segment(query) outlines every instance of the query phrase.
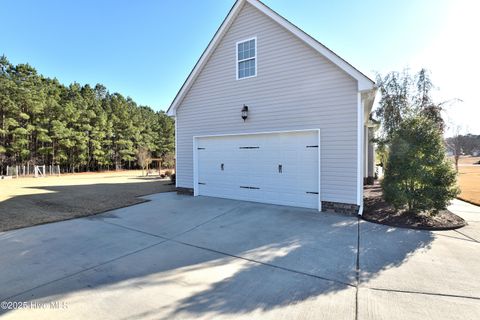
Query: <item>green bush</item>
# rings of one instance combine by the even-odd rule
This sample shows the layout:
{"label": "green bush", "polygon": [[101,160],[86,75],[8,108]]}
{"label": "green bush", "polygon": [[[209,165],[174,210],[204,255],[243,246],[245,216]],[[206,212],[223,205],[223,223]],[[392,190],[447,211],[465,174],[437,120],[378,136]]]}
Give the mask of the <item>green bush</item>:
{"label": "green bush", "polygon": [[433,121],[421,116],[415,116],[403,121],[392,137],[384,179],[382,183],[385,200],[393,205],[398,209],[406,209],[411,212],[427,211],[434,213],[446,207],[449,203],[459,192],[456,186],[456,174],[451,164],[447,159],[441,131]]}

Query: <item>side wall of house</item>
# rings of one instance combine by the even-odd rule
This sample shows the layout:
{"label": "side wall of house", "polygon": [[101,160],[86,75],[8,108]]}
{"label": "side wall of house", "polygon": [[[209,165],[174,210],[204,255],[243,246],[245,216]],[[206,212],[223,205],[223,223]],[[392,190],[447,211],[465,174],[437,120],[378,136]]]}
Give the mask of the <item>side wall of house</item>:
{"label": "side wall of house", "polygon": [[[246,3],[203,69],[177,110],[177,186],[185,188],[193,188],[193,154],[192,136],[305,129],[321,129],[321,201],[349,203],[355,204],[357,199],[357,82],[339,68],[254,7]],[[257,76],[252,78],[236,80],[236,42],[252,37],[257,37]],[[241,109],[244,104],[250,106],[248,119],[245,123],[241,117]]]}

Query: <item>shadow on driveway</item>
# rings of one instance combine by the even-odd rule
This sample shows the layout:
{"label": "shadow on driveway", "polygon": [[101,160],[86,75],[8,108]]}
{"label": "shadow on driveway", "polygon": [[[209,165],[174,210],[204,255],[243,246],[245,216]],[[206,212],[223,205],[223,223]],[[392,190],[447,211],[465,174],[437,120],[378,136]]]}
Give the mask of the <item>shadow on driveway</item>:
{"label": "shadow on driveway", "polygon": [[[27,301],[40,300],[53,301],[89,290],[99,297],[115,293],[115,303],[135,303],[135,299],[126,297],[138,294],[151,298],[144,310],[138,304],[126,318],[143,317],[162,313],[162,317],[197,317],[217,315],[237,316],[260,311],[269,311],[302,303],[312,304],[314,311],[331,315],[339,305],[339,299],[354,309],[356,288],[359,279],[358,258],[359,222],[357,218],[329,213],[317,213],[310,210],[203,197],[189,197],[168,193],[149,197],[152,201],[89,218],[77,220],[84,222],[85,235],[91,240],[102,236],[102,228],[119,228],[123,234],[113,233],[100,244],[107,249],[112,246],[134,245],[140,236],[146,239],[135,248],[101,263],[89,265],[87,260],[82,271],[72,272],[61,279],[53,273],[51,281],[34,289],[18,293],[8,300]],[[364,266],[362,281],[375,277],[383,270],[401,265],[415,251],[429,246],[433,239],[431,232],[413,231],[400,243],[392,243],[392,251]],[[35,232],[36,228],[20,230],[18,234],[0,233],[0,262],[16,258],[2,254],[2,247],[16,245],[19,249],[9,255],[20,255],[29,243],[21,244],[22,232]],[[77,253],[68,247],[77,240],[66,233],[50,241],[64,243],[64,259],[78,261]],[[23,257],[19,261],[32,264],[31,272],[17,279],[28,283],[40,270],[35,269],[35,262]],[[43,254],[32,257],[39,259],[49,259],[48,238],[42,245]],[[382,231],[385,235],[397,232],[396,228],[377,228],[377,239],[382,239]],[[56,192],[75,192],[74,187],[55,187]],[[63,222],[75,229],[76,221]],[[39,234],[37,241],[42,241],[44,234]],[[51,225],[36,227],[48,230]],[[366,251],[375,248],[373,244]]]}

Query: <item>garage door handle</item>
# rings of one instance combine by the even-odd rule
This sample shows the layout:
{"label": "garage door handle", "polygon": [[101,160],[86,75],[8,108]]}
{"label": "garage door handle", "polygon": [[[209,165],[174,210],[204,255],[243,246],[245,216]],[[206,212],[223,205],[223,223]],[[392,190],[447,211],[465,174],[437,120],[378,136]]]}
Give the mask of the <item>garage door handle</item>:
{"label": "garage door handle", "polygon": [[282,165],[280,163],[278,166],[278,172],[281,173],[282,173],[283,169]]}
{"label": "garage door handle", "polygon": [[224,164],[222,162],[221,166],[221,170],[224,171]]}

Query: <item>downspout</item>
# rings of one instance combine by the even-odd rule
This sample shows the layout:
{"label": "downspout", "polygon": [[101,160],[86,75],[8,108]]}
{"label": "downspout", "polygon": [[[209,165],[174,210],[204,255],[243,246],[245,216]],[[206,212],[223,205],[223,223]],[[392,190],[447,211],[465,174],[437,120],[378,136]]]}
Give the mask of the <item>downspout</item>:
{"label": "downspout", "polygon": [[359,216],[362,216],[363,214],[363,200],[362,203],[359,208],[358,213]]}
{"label": "downspout", "polygon": [[178,159],[177,155],[178,145],[177,141],[178,137],[178,131],[177,133],[178,127],[177,122],[178,118],[176,115],[176,111],[174,116],[171,117],[174,119],[175,141],[175,181],[175,188],[178,188],[178,176],[177,163]]}
{"label": "downspout", "polygon": [[362,92],[358,90],[357,97],[357,205],[359,206],[358,215],[362,216],[363,210],[363,171],[364,163],[363,147],[364,139],[364,114],[363,105]]}
{"label": "downspout", "polygon": [[[359,90],[357,99],[358,107],[358,114],[357,121],[358,119],[357,127],[358,125],[357,140],[358,161],[357,163],[358,167],[357,171],[358,177],[358,193],[357,204],[359,207],[358,214],[360,217],[363,213],[364,206],[363,199],[363,184],[364,172],[366,164],[364,152],[368,152],[367,148],[368,144],[365,138],[365,116],[369,117],[368,116],[372,107],[374,103],[377,89],[374,85],[372,88],[365,90]],[[368,108],[368,112],[366,114],[365,110],[366,106]]]}

